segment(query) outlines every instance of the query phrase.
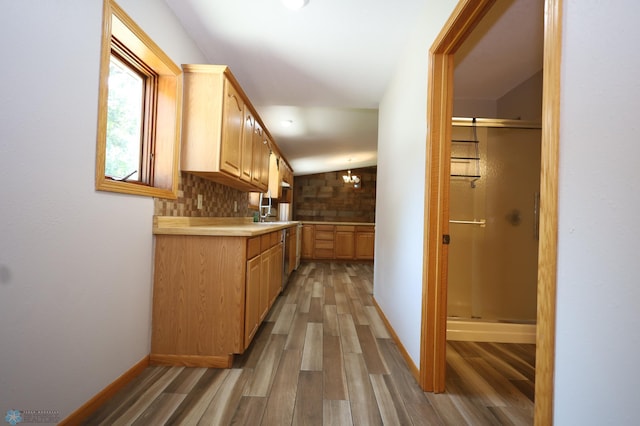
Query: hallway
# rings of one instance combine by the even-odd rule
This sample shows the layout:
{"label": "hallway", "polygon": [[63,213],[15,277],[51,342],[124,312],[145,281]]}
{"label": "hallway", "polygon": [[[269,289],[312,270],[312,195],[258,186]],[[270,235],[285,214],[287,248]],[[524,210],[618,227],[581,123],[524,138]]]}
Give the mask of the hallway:
{"label": "hallway", "polygon": [[279,298],[247,351],[236,358],[233,368],[227,370],[175,367],[149,367],[92,416],[84,424],[125,424],[148,425],[173,424],[304,425],[483,425],[508,424],[525,425],[533,423],[533,390],[535,346],[528,345],[450,342],[447,349],[447,392],[443,394],[425,394],[418,386],[373,305],[372,296],[373,268],[371,264],[315,263],[302,263],[291,277],[286,291]]}

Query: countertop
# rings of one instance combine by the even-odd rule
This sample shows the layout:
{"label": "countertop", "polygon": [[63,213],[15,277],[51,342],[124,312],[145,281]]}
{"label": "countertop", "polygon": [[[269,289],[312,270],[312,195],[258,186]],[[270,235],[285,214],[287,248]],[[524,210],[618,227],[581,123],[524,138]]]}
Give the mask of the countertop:
{"label": "countertop", "polygon": [[253,222],[253,217],[241,218],[213,217],[184,217],[162,216],[154,216],[153,221],[153,235],[188,235],[211,236],[228,236],[251,237],[296,226],[301,222],[296,221],[278,222]]}
{"label": "countertop", "polygon": [[375,223],[359,222],[344,222],[322,221],[307,221],[305,220],[300,222],[304,224],[323,225],[335,225],[356,226],[375,226]]}

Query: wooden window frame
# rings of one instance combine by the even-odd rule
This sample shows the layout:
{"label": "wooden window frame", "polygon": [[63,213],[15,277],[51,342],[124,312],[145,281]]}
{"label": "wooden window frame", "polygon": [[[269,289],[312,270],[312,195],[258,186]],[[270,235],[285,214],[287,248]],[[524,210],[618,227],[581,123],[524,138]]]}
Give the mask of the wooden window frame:
{"label": "wooden window frame", "polygon": [[[182,88],[181,70],[131,18],[112,0],[105,0],[103,8],[103,32],[101,50],[98,127],[96,159],[96,190],[173,199],[177,198],[177,191],[179,167],[180,131]],[[139,181],[121,181],[105,176],[106,144],[109,66],[112,54],[134,69],[141,70],[146,77],[145,110],[143,119],[142,160]]]}

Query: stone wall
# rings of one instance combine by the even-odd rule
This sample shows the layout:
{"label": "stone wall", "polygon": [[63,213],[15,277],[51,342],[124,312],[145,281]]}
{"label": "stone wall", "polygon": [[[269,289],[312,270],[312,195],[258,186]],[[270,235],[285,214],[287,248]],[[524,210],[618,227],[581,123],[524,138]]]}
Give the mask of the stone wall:
{"label": "stone wall", "polygon": [[311,221],[364,222],[375,223],[376,182],[377,168],[371,167],[358,169],[352,169],[352,174],[361,177],[361,188],[355,188],[350,184],[345,184],[342,177],[347,171],[332,172],[300,176],[294,176],[293,220]]}

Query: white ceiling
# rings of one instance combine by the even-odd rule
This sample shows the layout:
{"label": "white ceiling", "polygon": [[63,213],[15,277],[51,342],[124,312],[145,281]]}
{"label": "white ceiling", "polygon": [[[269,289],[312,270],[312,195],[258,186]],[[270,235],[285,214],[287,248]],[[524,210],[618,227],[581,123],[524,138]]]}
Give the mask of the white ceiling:
{"label": "white ceiling", "polygon": [[[183,25],[203,51],[209,63],[229,65],[297,175],[375,165],[377,161],[377,107],[400,55],[425,6],[424,0],[403,0],[399,2],[376,0],[310,0],[306,7],[298,11],[289,11],[277,0],[166,0]],[[456,73],[456,97],[495,99],[538,71],[543,66],[524,53],[537,49],[532,43],[541,45],[541,0],[499,0],[501,10],[497,15],[510,17],[507,25],[501,24],[504,19],[497,17],[485,42],[482,37],[465,53]],[[540,27],[539,34],[524,33],[536,25]],[[287,128],[281,125],[282,120],[292,120],[293,124]],[[539,2],[539,11],[531,8]],[[483,84],[476,83],[482,77]]]}

